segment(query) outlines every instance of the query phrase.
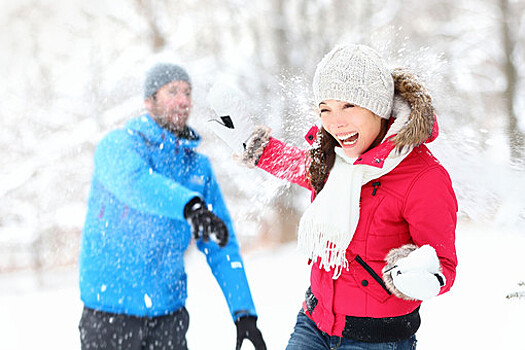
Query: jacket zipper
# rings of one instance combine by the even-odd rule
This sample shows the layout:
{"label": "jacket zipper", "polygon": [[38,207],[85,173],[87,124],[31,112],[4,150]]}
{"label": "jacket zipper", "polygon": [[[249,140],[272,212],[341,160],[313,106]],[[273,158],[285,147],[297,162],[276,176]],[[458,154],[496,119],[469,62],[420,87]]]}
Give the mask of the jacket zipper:
{"label": "jacket zipper", "polygon": [[359,255],[356,255],[355,259],[371,276],[375,281],[379,283],[384,290],[390,295],[392,294],[387,288],[384,282],[381,278]]}
{"label": "jacket zipper", "polygon": [[381,184],[380,180],[372,183],[373,189],[372,196],[375,196],[379,187]]}

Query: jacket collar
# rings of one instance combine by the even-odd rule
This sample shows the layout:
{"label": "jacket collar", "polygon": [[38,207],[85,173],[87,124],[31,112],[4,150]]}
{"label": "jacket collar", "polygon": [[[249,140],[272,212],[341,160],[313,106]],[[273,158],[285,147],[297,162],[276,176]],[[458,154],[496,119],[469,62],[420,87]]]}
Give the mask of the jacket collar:
{"label": "jacket collar", "polygon": [[[389,136],[388,133],[384,141],[379,145],[361,155],[353,164],[362,164],[382,168],[384,164],[385,159],[389,156],[391,152],[395,150],[396,146],[394,139],[397,134],[398,133],[394,133]],[[431,135],[423,143],[429,143],[433,141],[438,137],[439,129],[436,115],[434,120]],[[398,121],[396,120],[394,124]]]}
{"label": "jacket collar", "polygon": [[188,127],[189,131],[193,137],[192,139],[182,138],[159,126],[148,113],[146,114],[131,120],[126,124],[126,128],[129,132],[138,133],[149,142],[156,145],[165,145],[168,147],[172,145],[193,150],[201,143],[201,136],[193,129]]}

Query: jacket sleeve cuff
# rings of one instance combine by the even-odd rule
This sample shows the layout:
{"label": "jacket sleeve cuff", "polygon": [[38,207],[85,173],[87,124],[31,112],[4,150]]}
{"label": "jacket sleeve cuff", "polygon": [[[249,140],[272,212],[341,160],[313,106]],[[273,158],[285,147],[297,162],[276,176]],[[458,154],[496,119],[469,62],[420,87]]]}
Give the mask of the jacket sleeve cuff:
{"label": "jacket sleeve cuff", "polygon": [[233,313],[234,318],[235,322],[236,322],[242,318],[247,317],[252,317],[256,319],[257,319],[257,315],[250,311],[250,310],[245,309],[243,310],[238,310]]}
{"label": "jacket sleeve cuff", "polygon": [[407,244],[397,248],[390,250],[385,259],[386,264],[382,271],[383,275],[383,280],[388,290],[397,297],[401,299],[408,300],[414,300],[414,299],[406,295],[397,289],[397,288],[394,284],[392,277],[390,273],[400,259],[407,257],[410,253],[418,248],[416,245],[411,244]]}
{"label": "jacket sleeve cuff", "polygon": [[262,155],[264,150],[270,139],[271,135],[271,129],[265,126],[258,126],[253,132],[246,143],[244,152],[236,159],[249,168],[255,168],[259,160]]}

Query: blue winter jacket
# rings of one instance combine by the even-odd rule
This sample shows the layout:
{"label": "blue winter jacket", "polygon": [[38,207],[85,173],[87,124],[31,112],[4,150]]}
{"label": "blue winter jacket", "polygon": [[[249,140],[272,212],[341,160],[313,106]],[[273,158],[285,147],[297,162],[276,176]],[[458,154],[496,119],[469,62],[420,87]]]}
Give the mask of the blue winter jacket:
{"label": "blue winter jacket", "polygon": [[150,317],[168,314],[184,306],[187,295],[187,283],[183,255],[191,240],[191,229],[183,215],[184,206],[195,196],[199,196],[212,207],[212,211],[226,223],[230,234],[228,244],[222,249],[214,242],[197,241],[197,246],[206,256],[209,265],[222,290],[233,318],[248,314],[256,315],[238,246],[229,215],[208,158],[194,151],[201,139],[192,129],[194,140],[180,138],[161,128],[150,116],[146,115],[130,121],[125,128],[112,131],[101,141],[96,150],[94,160],[95,164],[79,260],[81,298],[86,307],[107,312]]}

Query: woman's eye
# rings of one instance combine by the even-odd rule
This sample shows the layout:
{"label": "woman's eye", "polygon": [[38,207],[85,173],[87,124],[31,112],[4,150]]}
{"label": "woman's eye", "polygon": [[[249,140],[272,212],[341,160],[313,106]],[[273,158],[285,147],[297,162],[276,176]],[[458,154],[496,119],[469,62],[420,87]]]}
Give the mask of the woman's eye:
{"label": "woman's eye", "polygon": [[321,109],[320,111],[321,113],[330,111],[327,109]]}
{"label": "woman's eye", "polygon": [[352,104],[351,104],[346,104],[345,103],[344,108],[351,108],[356,106]]}

